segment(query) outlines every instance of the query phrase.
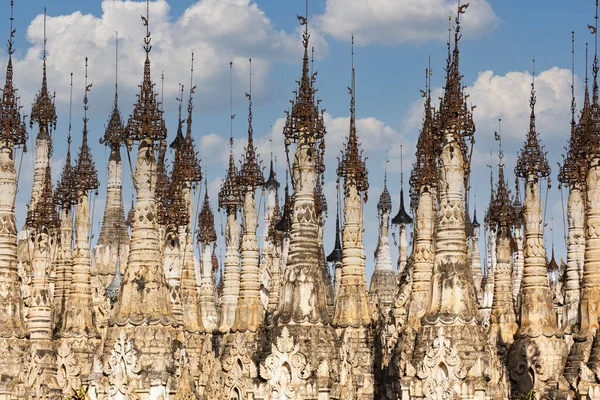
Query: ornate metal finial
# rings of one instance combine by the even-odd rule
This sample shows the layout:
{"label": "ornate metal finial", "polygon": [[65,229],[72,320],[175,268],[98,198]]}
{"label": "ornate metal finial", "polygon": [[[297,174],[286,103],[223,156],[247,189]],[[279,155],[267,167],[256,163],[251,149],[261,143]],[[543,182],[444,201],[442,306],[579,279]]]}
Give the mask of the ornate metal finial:
{"label": "ornate metal finial", "polygon": [[[539,134],[536,130],[535,121],[535,107],[536,101],[535,82],[533,77],[531,87],[530,106],[531,110],[530,119],[530,128],[524,146],[519,153],[517,160],[517,164],[515,168],[515,175],[520,178],[528,179],[533,174],[536,178],[549,177],[551,171],[546,156],[546,152],[539,139]],[[535,58],[533,64],[535,68]],[[533,71],[533,76],[535,76],[535,71]]]}
{"label": "ornate metal finial", "polygon": [[172,149],[178,150],[183,144],[184,140],[183,129],[184,120],[182,118],[183,97],[184,89],[184,85],[179,82],[179,95],[176,99],[178,103],[178,126],[176,136],[169,146]]}
{"label": "ornate metal finial", "polygon": [[248,188],[248,190],[252,190],[257,187],[261,186],[264,182],[264,178],[257,158],[256,151],[253,140],[252,115],[252,96],[251,91],[252,87],[251,82],[252,82],[251,59],[249,59],[250,65],[249,73],[250,75],[250,89],[246,96],[249,101],[248,132],[248,142],[245,151],[245,158],[239,174],[238,181],[241,186]]}
{"label": "ornate metal finial", "polygon": [[421,90],[421,94],[424,99],[424,114],[423,125],[419,135],[413,167],[410,178],[410,189],[411,209],[416,210],[421,190],[423,187],[431,188],[435,187],[438,177],[436,166],[436,162],[434,132],[434,122],[433,109],[431,103],[431,88],[430,81],[432,73],[431,66],[431,57],[429,57],[429,64],[426,70],[426,91]]}
{"label": "ornate metal finial", "polygon": [[54,202],[52,191],[51,175],[50,162],[46,167],[42,190],[40,196],[33,209],[29,209],[27,214],[26,223],[27,226],[35,229],[45,229],[49,230],[56,229],[59,225],[59,221]]}
{"label": "ornate metal finial", "polygon": [[44,14],[43,25],[44,29],[43,38],[43,69],[42,86],[34,101],[30,115],[30,127],[33,127],[33,123],[37,123],[41,128],[38,135],[46,135],[49,139],[49,134],[48,130],[55,128],[57,117],[54,103],[48,91],[47,84],[46,59],[47,58],[46,45],[46,8],[44,8]]}
{"label": "ornate metal finial", "polygon": [[391,196],[388,190],[387,185],[387,165],[389,162],[387,149],[386,151],[385,169],[384,176],[384,187],[377,204],[377,209],[380,215],[391,212],[392,208]]}
{"label": "ornate metal finial", "polygon": [[21,118],[20,111],[19,98],[17,95],[17,90],[14,86],[13,81],[13,68],[12,59],[14,40],[15,29],[13,29],[13,1],[11,0],[10,7],[9,27],[10,31],[7,50],[9,57],[6,69],[6,79],[5,84],[0,101],[0,148],[11,148],[25,146],[28,136],[25,124]]}
{"label": "ornate metal finial", "polygon": [[88,104],[88,92],[91,90],[92,84],[88,84],[87,75],[88,59],[86,56],[85,61],[85,89],[83,101],[84,107],[83,129],[82,136],[82,142],[76,163],[76,168],[74,172],[76,183],[81,194],[90,190],[95,190],[99,187],[99,183],[97,173],[90,149],[88,145],[88,131],[87,124],[88,120],[87,116]]}
{"label": "ornate metal finial", "polygon": [[586,46],[586,82],[585,86],[584,105],[581,112],[581,117],[579,126],[577,126],[575,119],[575,107],[576,109],[574,90],[574,32],[572,32],[572,77],[571,90],[572,94],[571,109],[571,133],[566,150],[566,155],[563,155],[564,162],[559,167],[558,181],[562,184],[574,184],[585,185],[587,172],[587,159],[585,153],[585,149],[584,136],[586,128],[590,120],[590,111],[589,94],[587,84],[587,43]]}
{"label": "ornate metal finial", "polygon": [[131,230],[134,221],[135,215],[135,206],[134,201],[132,198],[131,205],[131,206],[128,212],[126,222],[126,226],[130,228]]}
{"label": "ornate metal finial", "polygon": [[325,145],[323,140],[326,133],[323,117],[324,109],[319,112],[318,104],[321,102],[315,99],[315,95],[317,91],[314,86],[316,81],[317,71],[311,74],[309,68],[309,60],[308,51],[310,35],[308,29],[308,1],[307,1],[305,18],[297,14],[300,25],[304,26],[303,41],[304,53],[301,79],[297,81],[298,89],[294,92],[295,98],[291,103],[291,111],[287,113],[286,122],[283,131],[285,138],[285,148],[288,159],[288,170],[290,169],[289,160],[289,147],[292,142],[302,141],[308,143],[321,150],[324,151]]}
{"label": "ornate metal finial", "polygon": [[199,242],[206,245],[217,240],[217,238],[214,223],[214,215],[210,205],[208,191],[208,187],[206,177],[205,180],[205,196],[201,211],[200,212],[198,222],[198,232],[197,237]]}
{"label": "ornate metal finial", "polygon": [[72,102],[73,84],[73,73],[71,73],[69,112],[69,120],[67,142],[67,151],[65,163],[61,176],[57,184],[57,187],[54,195],[56,204],[57,204],[63,207],[69,207],[77,203],[77,191],[78,187],[75,179],[73,167],[71,160],[71,144],[72,140],[71,135]]}
{"label": "ornate metal finial", "polygon": [[[192,134],[193,95],[196,87],[191,81],[188,103],[188,107],[187,128],[186,135],[178,148],[176,148],[175,158],[173,166],[172,180],[184,186],[194,185],[202,180],[202,176],[200,162],[196,151]],[[192,74],[193,72],[193,52],[192,54]]]}
{"label": "ornate metal finial", "polygon": [[498,181],[494,196],[491,200],[486,217],[486,223],[490,228],[495,229],[499,232],[503,232],[504,235],[510,235],[510,228],[519,225],[519,215],[518,211],[515,207],[515,201],[511,197],[504,175],[504,165],[501,156],[499,152],[499,162]]}
{"label": "ornate metal finial", "polygon": [[269,226],[268,237],[276,244],[281,243],[281,232],[278,232],[276,228],[277,223],[279,222],[282,216],[282,213],[279,200],[279,193],[277,189],[275,189],[275,204],[273,209],[273,213],[271,218]]}
{"label": "ornate metal finial", "polygon": [[124,124],[118,104],[118,32],[116,32],[115,43],[115,92],[113,108],[110,115],[105,131],[104,136],[100,139],[100,143],[109,147],[117,153],[121,145],[125,143],[125,131]]}
{"label": "ornate metal finial", "polygon": [[401,169],[401,174],[400,197],[400,203],[399,210],[396,216],[391,221],[393,225],[399,225],[397,226],[412,224],[414,220],[410,216],[406,211],[404,204],[403,181],[403,146],[401,145],[400,159]]}
{"label": "ornate metal finial", "polygon": [[170,194],[171,188],[171,182],[167,168],[165,159],[166,153],[166,146],[160,146],[158,150],[158,154],[156,168],[156,181],[155,198],[157,205],[157,219],[160,224],[165,225],[169,222],[169,202],[171,199]]}
{"label": "ornate metal finial", "polygon": [[350,111],[350,126],[349,133],[345,147],[345,151],[342,154],[338,166],[337,173],[338,177],[344,178],[345,186],[351,184],[356,185],[358,191],[364,194],[366,202],[366,195],[369,187],[367,175],[366,163],[366,159],[363,159],[363,153],[359,143],[356,130],[355,115],[355,83],[354,52],[353,48],[354,38],[352,35],[352,76],[351,85],[348,89],[351,96]]}
{"label": "ornate metal finial", "polygon": [[474,142],[475,125],[474,125],[472,112],[475,107],[468,107],[466,100],[468,96],[464,92],[464,88],[462,85],[462,76],[459,70],[459,42],[462,36],[461,32],[460,15],[465,13],[469,3],[462,5],[459,2],[457,15],[455,19],[454,38],[454,48],[452,52],[451,61],[447,67],[447,75],[444,95],[440,104],[440,111],[437,119],[438,129],[436,129],[436,152],[441,152],[443,145],[449,141],[456,143],[463,157],[463,167],[465,171],[464,180],[464,186],[468,189],[468,181],[470,174],[470,168],[471,154],[470,149]]}
{"label": "ornate metal finial", "polygon": [[137,101],[134,105],[134,109],[129,118],[126,129],[127,143],[130,148],[134,142],[144,142],[160,147],[165,145],[162,142],[166,140],[167,132],[163,118],[163,112],[157,99],[157,95],[154,90],[155,85],[152,81],[151,74],[149,54],[151,50],[151,38],[149,28],[149,1],[147,0],[146,17],[140,16],[146,29],[146,35],[144,38],[144,49],[146,53],[146,58],[144,64],[144,72],[142,84],[139,85],[140,92],[137,96]]}

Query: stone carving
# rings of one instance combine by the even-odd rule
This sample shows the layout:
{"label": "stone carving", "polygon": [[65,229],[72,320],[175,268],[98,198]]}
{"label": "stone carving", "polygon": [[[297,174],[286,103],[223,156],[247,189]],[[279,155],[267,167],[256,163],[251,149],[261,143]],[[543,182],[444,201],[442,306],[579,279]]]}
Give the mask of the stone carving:
{"label": "stone carving", "polygon": [[141,368],[138,357],[138,351],[136,350],[132,341],[122,330],[118,340],[111,349],[109,358],[104,368],[104,372],[108,377],[108,394],[112,396],[119,394],[127,396],[126,398],[137,399],[135,392],[140,382],[141,377],[140,374]]}

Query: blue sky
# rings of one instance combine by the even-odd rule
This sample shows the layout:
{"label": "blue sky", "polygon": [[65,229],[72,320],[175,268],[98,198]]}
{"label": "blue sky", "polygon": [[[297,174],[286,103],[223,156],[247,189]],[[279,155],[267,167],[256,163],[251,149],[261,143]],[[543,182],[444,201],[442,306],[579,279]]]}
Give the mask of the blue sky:
{"label": "blue sky", "polygon": [[[330,251],[333,239],[336,159],[348,130],[350,66],[350,34],[356,34],[357,107],[358,133],[367,154],[371,189],[365,206],[367,275],[371,274],[377,233],[376,204],[382,188],[386,149],[390,155],[388,188],[393,195],[394,215],[398,208],[400,144],[404,149],[404,171],[407,184],[422,112],[419,90],[423,88],[428,55],[432,60],[434,94],[439,94],[443,81],[446,52],[447,16],[457,8],[454,0],[311,0],[309,11],[309,25],[316,54],[317,86],[327,112],[327,194],[330,212],[327,222],[326,252]],[[180,81],[189,89],[189,62],[191,50],[196,52],[194,130],[207,177],[212,204],[216,207],[216,192],[225,173],[229,130],[229,61],[234,60],[234,133],[238,158],[247,132],[247,103],[243,93],[248,90],[247,58],[253,57],[254,130],[264,165],[268,166],[271,134],[275,154],[279,156],[278,178],[284,180],[282,120],[301,70],[301,45],[296,14],[304,14],[305,1],[199,0],[162,0],[151,3],[150,24],[154,46],[151,56],[154,79],[160,91],[160,71],[165,70],[165,111],[170,136],[176,133],[177,86]],[[586,26],[594,22],[594,2],[590,0],[567,3],[556,1],[493,1],[475,0],[465,14],[461,50],[461,70],[473,102],[477,129],[472,181],[477,183],[477,205],[480,222],[489,199],[489,152],[498,150],[492,136],[500,116],[502,120],[503,143],[509,173],[527,132],[532,56],[536,58],[538,100],[537,121],[552,169],[553,187],[548,198],[548,229],[554,222],[557,256],[564,257],[562,202],[556,183],[557,163],[569,133],[571,30],[576,31],[576,103],[581,104],[585,41],[594,41]],[[144,2],[100,1],[15,1],[16,57],[15,82],[20,91],[25,113],[29,113],[31,101],[41,82],[41,59],[42,15],[44,6],[48,7],[48,77],[50,90],[56,90],[59,116],[53,159],[53,175],[57,178],[63,165],[68,121],[69,73],[74,72],[73,143],[78,148],[81,129],[84,56],[90,57],[89,80],[94,83],[90,98],[90,139],[101,181],[93,228],[98,233],[105,195],[107,151],[98,142],[110,112],[114,82],[114,31],[120,31],[120,102],[123,116],[129,115],[142,74],[142,25],[138,15],[146,8]],[[25,158],[16,211],[20,226],[24,222],[25,207],[30,195],[32,151]],[[131,182],[124,164],[126,212],[131,200]],[[0,20],[8,22],[8,0],[0,11]],[[6,54],[0,55],[0,66],[5,70]],[[511,186],[515,178],[509,174]]]}

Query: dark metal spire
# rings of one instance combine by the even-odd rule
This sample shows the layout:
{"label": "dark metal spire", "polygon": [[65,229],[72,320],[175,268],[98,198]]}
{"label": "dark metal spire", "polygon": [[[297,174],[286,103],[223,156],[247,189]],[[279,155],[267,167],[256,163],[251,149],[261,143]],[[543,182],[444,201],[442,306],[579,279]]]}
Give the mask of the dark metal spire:
{"label": "dark metal spire", "polygon": [[42,85],[40,90],[37,95],[33,104],[30,116],[30,127],[33,127],[34,122],[39,124],[40,128],[38,135],[45,135],[49,137],[49,129],[55,129],[57,117],[54,103],[49,93],[47,85],[46,58],[47,58],[46,45],[46,8],[44,8],[44,16],[43,53],[43,70]]}
{"label": "dark metal spire", "polygon": [[69,112],[69,121],[67,141],[67,150],[65,164],[60,178],[55,191],[55,203],[64,207],[69,207],[77,203],[77,186],[74,174],[75,174],[74,167],[71,161],[71,145],[72,141],[71,134],[72,101],[73,83],[73,73],[71,73],[70,93]]}
{"label": "dark metal spire", "polygon": [[45,171],[45,178],[44,176],[42,191],[33,209],[29,209],[27,214],[26,223],[27,226],[35,229],[56,229],[59,225],[58,215],[55,208],[55,204],[52,191],[51,174],[50,163],[47,164]]}
{"label": "dark metal spire", "polygon": [[400,205],[399,210],[396,216],[391,220],[392,224],[397,225],[403,225],[412,224],[413,220],[410,216],[406,211],[404,204],[403,181],[403,173],[402,144],[401,147],[401,172]]}
{"label": "dark metal spire", "polygon": [[288,178],[286,172],[286,184],[284,192],[284,202],[283,213],[280,220],[276,223],[275,230],[279,232],[286,233],[290,232],[292,224],[293,202],[293,196],[290,195],[289,190]]}
{"label": "dark metal spire", "polygon": [[334,263],[338,263],[342,262],[342,252],[341,237],[340,214],[340,199],[338,194],[337,199],[336,226],[335,241],[334,247],[331,253],[326,258],[327,262]]}
{"label": "dark metal spire", "polygon": [[152,81],[151,76],[151,66],[149,56],[152,46],[150,45],[151,39],[149,28],[149,3],[147,2],[146,16],[140,16],[146,29],[146,35],[144,39],[144,48],[146,55],[144,66],[143,82],[139,85],[140,91],[137,95],[137,101],[134,105],[134,109],[128,120],[126,131],[129,146],[135,142],[147,141],[153,143],[158,142],[158,145],[162,145],[167,136],[167,132],[160,103],[157,99],[157,93],[153,91],[155,85]]}
{"label": "dark metal spire", "polygon": [[88,85],[87,76],[88,59],[86,56],[85,61],[85,89],[83,101],[84,107],[83,127],[82,138],[82,143],[79,150],[78,158],[76,162],[76,168],[74,172],[76,182],[81,193],[90,190],[96,190],[99,186],[98,176],[92,156],[91,151],[88,145],[88,131],[87,124],[88,120],[87,116],[88,104],[88,92],[91,90],[92,84]]}
{"label": "dark metal spire", "polygon": [[119,150],[121,145],[125,143],[125,131],[124,124],[118,103],[118,32],[116,32],[115,45],[115,91],[113,107],[106,127],[104,136],[100,139],[100,143],[109,147],[116,153],[111,152],[111,156],[118,157],[120,158]]}
{"label": "dark metal spire", "polygon": [[355,119],[355,82],[354,53],[353,46],[354,40],[352,36],[352,84],[348,89],[351,96],[350,111],[350,123],[349,134],[346,142],[345,149],[341,156],[337,171],[337,176],[344,179],[345,185],[351,184],[356,185],[358,191],[364,193],[366,201],[367,192],[369,187],[367,175],[366,163],[366,159],[363,159],[363,150],[361,149],[356,130]]}
{"label": "dark metal spire", "polygon": [[205,195],[203,205],[201,210],[199,214],[198,223],[198,241],[203,244],[206,245],[217,240],[214,222],[214,215],[210,205],[208,191],[208,186],[205,178]]}
{"label": "dark metal spire", "polygon": [[11,148],[25,146],[28,136],[25,124],[21,118],[20,111],[19,98],[17,95],[17,90],[14,86],[13,81],[13,68],[12,59],[14,40],[15,29],[13,29],[13,23],[14,19],[13,14],[13,0],[10,1],[10,13],[9,22],[10,32],[7,51],[9,56],[6,69],[6,79],[0,102],[0,147],[7,147]]}
{"label": "dark metal spire", "polygon": [[[517,177],[527,179],[530,175],[534,175],[538,178],[543,177],[549,177],[551,171],[546,156],[547,153],[540,141],[539,134],[536,130],[535,121],[535,106],[536,102],[535,81],[535,69],[532,73],[533,77],[531,87],[530,106],[531,110],[529,131],[524,146],[520,151],[517,159],[517,163],[515,169],[515,174]],[[535,58],[533,64],[535,68]]]}
{"label": "dark metal spire", "polygon": [[246,96],[249,101],[248,132],[248,140],[245,152],[245,157],[238,177],[238,181],[241,186],[248,188],[255,188],[261,186],[264,182],[264,178],[257,158],[256,149],[254,145],[253,136],[252,117],[253,119],[252,108],[252,92],[251,79],[252,75],[251,68],[251,58],[250,61],[250,89]]}

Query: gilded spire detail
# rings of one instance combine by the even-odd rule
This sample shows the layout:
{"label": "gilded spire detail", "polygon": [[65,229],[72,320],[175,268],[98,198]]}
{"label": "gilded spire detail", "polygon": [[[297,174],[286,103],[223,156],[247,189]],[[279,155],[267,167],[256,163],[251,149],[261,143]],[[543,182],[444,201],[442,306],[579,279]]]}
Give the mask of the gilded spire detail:
{"label": "gilded spire detail", "polygon": [[116,44],[115,91],[113,106],[105,131],[104,136],[100,139],[100,143],[109,147],[118,153],[119,148],[125,141],[125,133],[126,135],[124,124],[118,102],[118,31],[115,42]]}
{"label": "gilded spire detail", "polygon": [[56,229],[59,225],[59,221],[55,206],[52,190],[51,173],[50,165],[48,164],[45,169],[44,179],[41,193],[34,207],[28,210],[26,222],[27,226],[36,229],[44,228],[49,229]]}
{"label": "gilded spire detail", "polygon": [[71,159],[71,145],[72,141],[71,134],[71,122],[72,100],[73,74],[71,73],[70,95],[69,114],[69,123],[67,141],[67,150],[65,162],[61,176],[57,184],[55,192],[55,200],[56,204],[69,208],[77,203],[77,185],[75,181],[75,171]]}

